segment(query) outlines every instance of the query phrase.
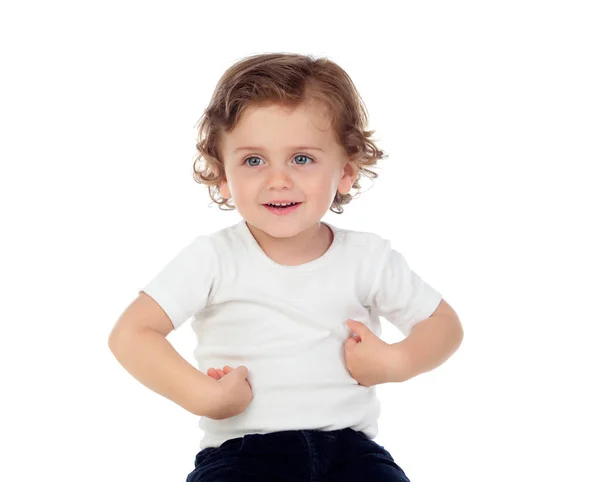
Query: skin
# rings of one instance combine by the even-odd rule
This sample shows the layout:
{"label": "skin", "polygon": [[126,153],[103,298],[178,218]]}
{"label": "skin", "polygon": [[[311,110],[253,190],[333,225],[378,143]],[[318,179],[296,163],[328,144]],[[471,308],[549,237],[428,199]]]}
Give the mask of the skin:
{"label": "skin", "polygon": [[[251,232],[265,253],[275,261],[284,265],[299,265],[319,257],[327,251],[333,239],[332,231],[320,221],[330,208],[337,191],[343,194],[349,193],[359,171],[349,162],[347,153],[337,140],[325,108],[317,102],[309,101],[293,109],[276,104],[247,107],[233,131],[222,135],[220,147],[224,161],[225,179],[219,187],[223,198],[232,198],[237,209],[246,222]],[[262,205],[276,200],[289,200],[303,203],[292,213],[285,216],[275,216]],[[254,146],[259,148],[235,152],[239,147]],[[299,146],[323,149],[298,149]]]}
{"label": "skin", "polygon": [[[306,263],[323,255],[332,243],[333,236],[329,228],[320,221],[329,209],[337,192],[348,194],[359,172],[349,161],[347,154],[336,138],[326,109],[320,103],[309,101],[293,109],[276,104],[247,107],[233,131],[222,134],[220,148],[224,160],[225,179],[220,186],[220,193],[225,198],[232,198],[237,209],[260,246],[275,261],[284,265],[294,265]],[[275,200],[290,200],[303,203],[294,213],[286,216],[274,216],[262,204]],[[207,374],[217,380],[234,369],[225,365],[222,369],[209,368]],[[239,147],[253,146],[259,148],[235,152]],[[297,149],[298,146],[322,149]]]}
{"label": "skin", "polygon": [[[260,246],[270,258],[282,265],[299,265],[318,258],[327,251],[333,239],[333,233],[320,221],[329,209],[337,192],[348,194],[359,172],[349,161],[347,154],[337,140],[324,107],[316,102],[307,102],[293,109],[274,104],[249,107],[242,115],[237,126],[229,133],[223,133],[220,148],[224,161],[225,179],[219,187],[223,198],[231,198]],[[434,368],[444,362],[458,347],[462,340],[462,328],[455,311],[443,300],[429,319],[420,322],[409,336],[399,343],[392,345],[385,343],[360,322],[348,319],[350,329],[358,335],[348,337],[344,346],[346,365],[350,373],[361,385],[368,386],[388,382],[401,382]],[[275,216],[262,205],[276,200],[287,200],[303,202],[295,212],[285,216]],[[210,368],[206,373],[217,381],[234,369],[227,365],[220,369]],[[253,149],[236,152],[237,148],[254,145]],[[321,150],[308,149],[307,145]]]}

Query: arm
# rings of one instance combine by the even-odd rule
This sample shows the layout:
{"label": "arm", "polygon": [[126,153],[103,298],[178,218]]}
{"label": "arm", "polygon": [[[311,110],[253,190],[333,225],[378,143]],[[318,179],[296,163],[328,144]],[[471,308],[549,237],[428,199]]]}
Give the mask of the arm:
{"label": "arm", "polygon": [[148,328],[139,328],[129,327],[113,332],[109,340],[110,349],[120,364],[133,376],[144,385],[155,392],[174,402],[195,415],[211,417],[213,409],[219,405],[215,400],[219,388],[219,382],[199,371],[186,361],[174,348],[162,333]]}
{"label": "arm", "polygon": [[428,371],[432,370],[443,363],[458,349],[463,339],[463,329],[458,317],[450,305],[443,299],[433,314],[428,318],[416,324],[409,335],[402,341],[391,345],[392,358],[390,358],[392,379],[393,382],[402,382]]}

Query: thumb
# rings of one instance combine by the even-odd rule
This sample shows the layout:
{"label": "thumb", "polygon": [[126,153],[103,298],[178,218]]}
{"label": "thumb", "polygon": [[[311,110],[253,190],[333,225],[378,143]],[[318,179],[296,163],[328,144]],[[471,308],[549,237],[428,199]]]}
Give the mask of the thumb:
{"label": "thumb", "polygon": [[344,347],[346,351],[350,349],[359,343],[359,339],[358,341],[355,337],[350,336],[352,337],[348,337],[345,342]]}
{"label": "thumb", "polygon": [[366,325],[361,322],[353,320],[347,320],[346,322],[348,327],[359,336],[359,338],[363,339],[369,336],[371,333],[369,329]]}
{"label": "thumb", "polygon": [[248,376],[248,371],[246,366],[242,365],[234,369],[233,372],[239,374],[241,378],[247,378]]}

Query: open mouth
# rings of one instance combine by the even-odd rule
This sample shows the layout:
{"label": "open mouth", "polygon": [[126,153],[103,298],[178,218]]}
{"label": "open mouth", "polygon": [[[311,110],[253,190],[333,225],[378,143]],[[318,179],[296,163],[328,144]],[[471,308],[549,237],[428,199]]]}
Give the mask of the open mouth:
{"label": "open mouth", "polygon": [[290,213],[296,210],[302,203],[298,202],[292,202],[294,203],[271,204],[264,204],[265,207],[271,212],[277,215],[281,215]]}
{"label": "open mouth", "polygon": [[266,204],[266,206],[275,207],[273,208],[283,209],[287,207],[294,206],[300,203],[285,203],[283,204]]}

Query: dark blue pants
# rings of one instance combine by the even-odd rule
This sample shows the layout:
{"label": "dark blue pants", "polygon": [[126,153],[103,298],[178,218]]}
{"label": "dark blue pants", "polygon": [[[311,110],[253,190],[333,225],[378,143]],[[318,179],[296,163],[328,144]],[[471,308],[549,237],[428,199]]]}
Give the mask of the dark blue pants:
{"label": "dark blue pants", "polygon": [[304,430],[283,431],[264,434],[249,434],[242,437],[228,440],[218,447],[207,447],[198,452],[195,459],[195,468],[188,476],[185,482],[372,482],[410,482],[402,469],[396,464],[388,451],[362,433],[349,428],[332,431]]}

